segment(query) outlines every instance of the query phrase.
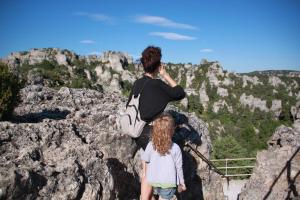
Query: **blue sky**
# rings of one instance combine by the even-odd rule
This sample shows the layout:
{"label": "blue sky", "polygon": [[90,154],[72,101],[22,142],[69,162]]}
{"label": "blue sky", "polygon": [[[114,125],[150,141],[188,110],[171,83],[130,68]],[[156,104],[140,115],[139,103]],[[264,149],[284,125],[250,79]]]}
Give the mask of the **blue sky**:
{"label": "blue sky", "polygon": [[146,46],[153,45],[162,47],[163,61],[168,62],[198,64],[204,58],[211,60],[218,60],[226,70],[238,72],[247,72],[256,70],[277,69],[287,69],[300,70],[300,0],[185,0],[102,0],[1,0],[0,5],[0,57],[6,57],[10,52],[26,50],[33,48],[54,47],[70,49],[81,55],[85,55],[95,52],[100,53],[107,50],[124,51],[137,58]]}

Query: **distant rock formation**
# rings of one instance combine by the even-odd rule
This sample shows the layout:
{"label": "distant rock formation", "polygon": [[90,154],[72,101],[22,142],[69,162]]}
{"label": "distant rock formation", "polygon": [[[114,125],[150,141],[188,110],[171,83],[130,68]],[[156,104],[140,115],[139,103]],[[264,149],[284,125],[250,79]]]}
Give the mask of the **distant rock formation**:
{"label": "distant rock formation", "polygon": [[276,131],[268,142],[268,150],[261,151],[257,155],[257,161],[253,173],[249,181],[242,190],[241,194],[239,196],[238,200],[269,199],[300,199],[300,101],[295,109],[296,111],[295,121],[292,128],[281,125]]}
{"label": "distant rock formation", "polygon": [[240,97],[240,103],[245,106],[249,106],[250,109],[253,110],[256,108],[260,109],[261,111],[265,111],[267,112],[269,110],[266,105],[266,100],[262,100],[258,98],[257,98],[252,95],[247,96],[244,92]]}
{"label": "distant rock formation", "polygon": [[[129,136],[122,134],[118,123],[119,111],[124,108],[125,100],[117,93],[109,92],[102,92],[86,89],[72,89],[64,87],[57,90],[39,85],[31,85],[22,89],[20,95],[21,103],[14,109],[14,117],[12,122],[0,122],[0,199],[77,199],[96,200],[101,199],[105,200],[114,199],[139,199],[140,186],[139,182],[140,162],[135,143]],[[188,190],[182,194],[183,199],[205,199],[212,200],[224,198],[220,176],[209,170],[208,166],[184,146],[184,173]],[[182,125],[176,131],[178,141],[188,140],[193,142],[195,147],[208,158],[210,158],[211,144],[207,127],[205,123],[192,114],[171,112],[176,119],[177,123]]]}

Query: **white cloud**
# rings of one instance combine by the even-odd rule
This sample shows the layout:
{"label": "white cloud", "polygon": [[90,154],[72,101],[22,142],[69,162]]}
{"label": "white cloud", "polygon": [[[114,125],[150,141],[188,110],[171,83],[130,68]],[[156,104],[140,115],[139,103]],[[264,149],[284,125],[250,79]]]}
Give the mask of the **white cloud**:
{"label": "white cloud", "polygon": [[182,29],[197,29],[197,27],[188,24],[178,23],[164,17],[156,16],[142,15],[144,16],[139,16],[135,17],[135,21],[139,23],[151,24],[154,25],[166,27]]}
{"label": "white cloud", "polygon": [[194,40],[197,38],[188,36],[175,33],[169,32],[152,32],[150,33],[149,34],[149,35],[162,37],[163,38],[170,40]]}
{"label": "white cloud", "polygon": [[77,12],[75,13],[74,14],[74,15],[83,16],[90,18],[91,20],[105,22],[112,22],[112,17],[109,16],[104,14],[96,13],[79,12]]}
{"label": "white cloud", "polygon": [[85,44],[94,44],[96,42],[92,40],[81,40],[80,43]]}
{"label": "white cloud", "polygon": [[213,52],[213,49],[201,49],[200,52],[207,53]]}

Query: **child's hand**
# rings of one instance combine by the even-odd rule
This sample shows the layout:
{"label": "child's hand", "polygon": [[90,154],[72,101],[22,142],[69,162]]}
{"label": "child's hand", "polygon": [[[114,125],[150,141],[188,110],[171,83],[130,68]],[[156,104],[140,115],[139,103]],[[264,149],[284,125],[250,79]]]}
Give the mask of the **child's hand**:
{"label": "child's hand", "polygon": [[180,193],[184,191],[186,191],[187,188],[186,188],[185,184],[181,184],[179,185],[178,186],[178,192]]}

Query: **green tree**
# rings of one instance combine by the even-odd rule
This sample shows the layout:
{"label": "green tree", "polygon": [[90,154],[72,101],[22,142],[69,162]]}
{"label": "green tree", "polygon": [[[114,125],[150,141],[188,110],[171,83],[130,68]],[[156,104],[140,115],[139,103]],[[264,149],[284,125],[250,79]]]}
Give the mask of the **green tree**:
{"label": "green tree", "polygon": [[237,141],[233,136],[229,135],[228,136],[222,137],[219,138],[214,141],[213,146],[213,157],[215,157],[217,159],[231,158],[238,157],[242,157],[246,155],[246,151]]}
{"label": "green tree", "polygon": [[197,116],[198,115],[199,117],[200,113],[201,115],[204,109],[201,103],[200,104],[199,96],[197,95],[192,95],[188,96],[188,111],[191,112],[195,112]]}
{"label": "green tree", "polygon": [[122,81],[120,81],[120,83],[122,90],[123,95],[127,96],[128,97],[130,93],[133,86],[134,85],[130,82],[126,80]]}
{"label": "green tree", "polygon": [[18,82],[18,78],[9,71],[8,66],[2,63],[0,63],[0,120],[4,120],[8,119],[11,115],[14,107],[17,101],[17,98],[20,87]]}

